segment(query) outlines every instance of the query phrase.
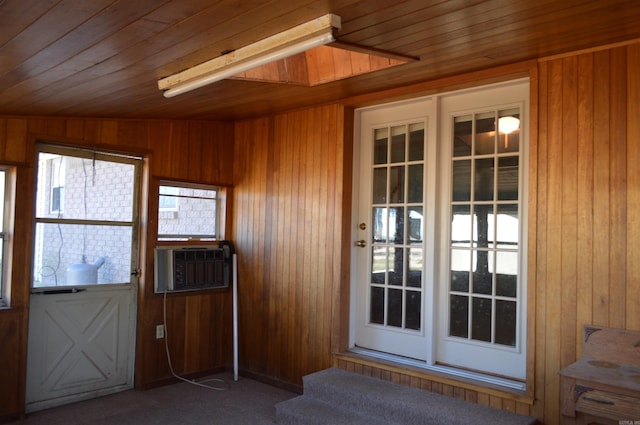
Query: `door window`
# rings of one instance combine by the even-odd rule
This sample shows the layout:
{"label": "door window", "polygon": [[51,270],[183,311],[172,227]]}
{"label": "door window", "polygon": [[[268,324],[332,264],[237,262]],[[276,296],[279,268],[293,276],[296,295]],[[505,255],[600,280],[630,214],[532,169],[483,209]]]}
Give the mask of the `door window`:
{"label": "door window", "polygon": [[134,175],[137,171],[136,158],[41,144],[38,151],[38,175],[37,179],[33,282],[33,288],[75,285],[130,283],[132,266],[132,253],[137,245],[137,234],[135,227],[137,206],[134,202],[136,195]]}
{"label": "door window", "polygon": [[369,296],[370,323],[420,331],[422,326],[422,258],[424,195],[423,175],[424,171],[424,122],[411,123],[379,128],[374,131],[373,204],[371,208],[372,237],[371,244],[371,266]]}

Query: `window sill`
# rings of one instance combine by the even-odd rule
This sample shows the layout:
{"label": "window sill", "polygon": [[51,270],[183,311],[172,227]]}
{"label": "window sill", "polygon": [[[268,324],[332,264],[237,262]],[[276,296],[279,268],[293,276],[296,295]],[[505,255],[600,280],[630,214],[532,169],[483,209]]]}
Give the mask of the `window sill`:
{"label": "window sill", "polygon": [[492,376],[439,365],[433,366],[426,365],[414,360],[384,354],[361,349],[352,349],[352,351],[335,353],[333,357],[336,364],[340,360],[380,369],[387,370],[391,372],[452,386],[500,397],[529,405],[533,405],[534,400],[532,395],[526,391],[526,383]]}

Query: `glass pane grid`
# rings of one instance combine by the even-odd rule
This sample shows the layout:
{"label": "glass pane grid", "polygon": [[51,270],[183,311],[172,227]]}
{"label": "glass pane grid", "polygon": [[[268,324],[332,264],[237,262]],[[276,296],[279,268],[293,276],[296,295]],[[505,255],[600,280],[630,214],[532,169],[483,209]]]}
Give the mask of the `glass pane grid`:
{"label": "glass pane grid", "polygon": [[370,323],[412,330],[421,330],[422,293],[423,232],[424,220],[423,214],[424,208],[423,172],[424,166],[424,123],[412,123],[376,129],[374,135],[371,244],[370,315]]}
{"label": "glass pane grid", "polygon": [[519,248],[519,139],[512,134],[505,137],[498,130],[498,118],[519,112],[513,109],[506,111],[493,111],[467,115],[453,118],[454,137],[453,141],[451,207],[449,309],[449,335],[470,340],[514,346],[516,338],[516,321]]}

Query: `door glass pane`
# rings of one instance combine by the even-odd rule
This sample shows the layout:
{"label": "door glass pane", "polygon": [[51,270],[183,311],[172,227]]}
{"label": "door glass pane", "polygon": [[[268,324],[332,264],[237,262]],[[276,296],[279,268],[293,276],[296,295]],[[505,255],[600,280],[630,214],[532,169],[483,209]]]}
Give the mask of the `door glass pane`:
{"label": "door glass pane", "polygon": [[514,251],[505,251],[496,253],[496,296],[515,297],[517,296],[517,284],[518,262],[518,253]]}
{"label": "door glass pane", "polygon": [[389,202],[395,204],[404,202],[405,181],[404,177],[405,169],[404,165],[399,167],[391,167],[389,172],[390,174],[389,191]]}
{"label": "door glass pane", "polygon": [[387,326],[402,327],[402,301],[403,291],[398,289],[389,289],[388,292],[389,301],[388,304],[388,315]]}
{"label": "door glass pane", "polygon": [[497,300],[496,303],[496,325],[495,342],[499,344],[510,346],[516,346],[516,302]]}
{"label": "door glass pane", "polygon": [[402,286],[404,279],[404,272],[403,268],[404,262],[403,257],[404,249],[396,247],[397,248],[389,248],[389,252],[391,255],[388,261],[389,261],[389,284],[392,285]]}
{"label": "door glass pane", "polygon": [[423,241],[424,223],[423,208],[418,206],[412,206],[407,208],[408,212],[408,243],[413,244],[422,243]]}
{"label": "door glass pane", "polygon": [[387,208],[374,207],[372,217],[372,234],[374,243],[379,242],[386,242],[387,240],[388,225]]}
{"label": "door glass pane", "polygon": [[519,219],[518,204],[504,204],[502,205],[498,205],[496,219],[496,228],[497,248],[506,248],[517,249],[519,245]]}
{"label": "door glass pane", "polygon": [[450,287],[451,291],[462,292],[469,292],[469,284],[471,265],[471,250],[463,250],[453,249],[451,252],[451,283]]}
{"label": "door glass pane", "polygon": [[476,126],[475,131],[475,140],[474,147],[475,145],[474,154],[479,155],[493,154],[495,151],[495,112],[487,112],[487,113],[476,114],[475,122]]}
{"label": "door glass pane", "polygon": [[370,281],[375,284],[385,284],[385,276],[387,269],[387,248],[379,246],[372,246],[371,276]]}
{"label": "door glass pane", "polygon": [[384,287],[371,287],[370,317],[370,322],[376,324],[384,324],[384,307],[385,303],[384,296]]}
{"label": "door glass pane", "polygon": [[455,247],[467,247],[471,246],[472,236],[472,225],[470,209],[470,205],[453,205],[452,208],[451,235],[451,244]]}
{"label": "door glass pane", "polygon": [[453,157],[466,156],[470,156],[472,149],[472,115],[467,115],[454,118],[453,141]]}
{"label": "door glass pane", "polygon": [[[57,218],[61,216],[66,219],[121,221],[131,221],[133,216],[134,176],[135,165],[88,158],[83,158],[45,153],[39,153],[38,184],[36,204],[36,218]],[[52,175],[60,175],[62,171],[53,174],[49,171],[56,166],[64,169],[64,190],[52,191],[52,185],[61,184],[59,180],[51,179]],[[57,196],[56,204],[57,208],[63,208],[62,213],[57,210],[52,212],[50,196]]]}
{"label": "door glass pane", "polygon": [[491,299],[473,297],[472,302],[472,334],[471,338],[475,340],[490,342],[491,340],[491,331],[492,303]]}
{"label": "door glass pane", "polygon": [[130,281],[132,230],[130,226],[81,225],[52,223],[37,223],[35,238],[37,244],[34,259],[34,288],[73,285],[128,283]]}
{"label": "door glass pane", "polygon": [[392,163],[405,162],[406,126],[402,125],[402,126],[391,127],[391,158],[390,162]]}
{"label": "door glass pane", "polygon": [[422,287],[422,280],[423,258],[423,250],[420,246],[420,248],[408,248],[407,263],[407,277],[406,286],[411,287],[418,288]]}
{"label": "door glass pane", "polygon": [[381,204],[386,203],[387,198],[386,194],[387,186],[387,168],[375,168],[373,171],[373,183],[372,200],[373,204]]}
{"label": "door glass pane", "polygon": [[418,203],[422,202],[423,198],[423,164],[417,165],[410,165],[408,168],[408,203]]}
{"label": "door glass pane", "polygon": [[473,238],[473,246],[479,248],[484,248],[488,247],[489,241],[493,239],[493,235],[489,235],[490,230],[492,231],[494,227],[493,222],[493,212],[494,204],[476,204],[474,207],[474,217]]}
{"label": "door glass pane", "polygon": [[449,332],[450,336],[461,337],[466,338],[468,335],[468,314],[469,310],[468,303],[468,296],[450,295],[450,315]]}
{"label": "door glass pane", "polygon": [[385,128],[374,130],[374,164],[386,164],[387,162],[388,130],[389,129]]}
{"label": "door glass pane", "polygon": [[489,159],[479,159],[475,161],[475,189],[474,193],[476,201],[493,201],[494,185],[494,158]]}
{"label": "door glass pane", "polygon": [[424,158],[424,124],[422,123],[409,124],[409,161],[422,161]]}
{"label": "door glass pane", "polygon": [[402,244],[404,239],[404,207],[390,207],[389,210],[389,240],[393,243],[398,244]]}
{"label": "door glass pane", "polygon": [[475,261],[473,276],[473,292],[479,294],[492,294],[492,286],[493,276],[489,268],[493,269],[492,263],[493,263],[493,251],[478,250],[474,251]]}
{"label": "door glass pane", "polygon": [[406,320],[405,327],[409,329],[419,330],[421,327],[421,311],[422,307],[421,298],[421,292],[413,291],[406,291]]}
{"label": "door glass pane", "polygon": [[519,162],[518,157],[501,157],[497,159],[499,164],[498,173],[498,200],[518,200],[519,178]]}
{"label": "door glass pane", "polygon": [[452,201],[471,201],[471,160],[457,160],[453,162],[453,171],[452,194]]}

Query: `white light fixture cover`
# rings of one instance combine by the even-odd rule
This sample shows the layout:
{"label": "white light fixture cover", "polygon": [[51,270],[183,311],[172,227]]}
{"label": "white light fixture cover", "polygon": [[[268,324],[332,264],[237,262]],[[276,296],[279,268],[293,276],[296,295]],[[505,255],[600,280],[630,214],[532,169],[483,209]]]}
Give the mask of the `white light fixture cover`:
{"label": "white light fixture cover", "polygon": [[498,118],[498,128],[499,132],[506,134],[510,134],[511,133],[519,128],[520,121],[518,118],[511,116],[507,116]]}
{"label": "white light fixture cover", "polygon": [[159,90],[164,90],[164,96],[168,98],[193,90],[274,61],[280,60],[322,45],[335,41],[334,31],[341,28],[341,20],[339,16],[332,14],[328,14],[256,42],[173,75],[163,78],[158,81]]}

